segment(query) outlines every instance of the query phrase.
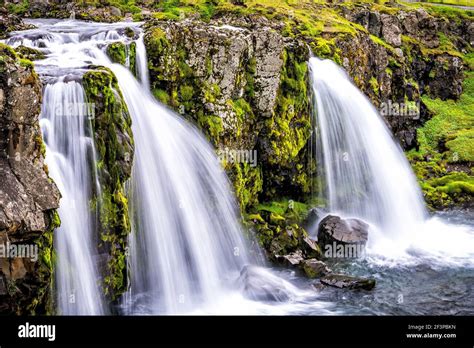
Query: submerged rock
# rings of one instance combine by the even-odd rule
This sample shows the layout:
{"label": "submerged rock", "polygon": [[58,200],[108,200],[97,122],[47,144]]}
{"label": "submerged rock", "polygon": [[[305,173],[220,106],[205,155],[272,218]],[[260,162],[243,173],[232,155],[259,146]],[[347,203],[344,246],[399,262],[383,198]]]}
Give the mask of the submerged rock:
{"label": "submerged rock", "polygon": [[282,302],[290,300],[290,289],[288,288],[289,284],[282,279],[273,275],[262,268],[248,265],[242,269],[238,282],[244,295],[248,298],[256,301],[275,302]]}
{"label": "submerged rock", "polygon": [[338,288],[345,289],[358,289],[371,290],[375,287],[376,281],[372,278],[363,278],[351,276],[340,274],[330,274],[321,278],[320,281],[322,284]]}

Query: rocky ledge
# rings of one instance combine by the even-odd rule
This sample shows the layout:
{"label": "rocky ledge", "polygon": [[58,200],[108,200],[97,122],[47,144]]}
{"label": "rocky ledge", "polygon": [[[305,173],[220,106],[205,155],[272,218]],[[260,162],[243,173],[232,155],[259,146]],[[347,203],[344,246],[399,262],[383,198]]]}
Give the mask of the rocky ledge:
{"label": "rocky ledge", "polygon": [[[47,168],[44,162],[44,146],[38,120],[40,111],[42,87],[30,61],[18,57],[14,50],[0,43],[0,132],[0,190],[0,251],[4,251],[0,257],[0,313],[46,313],[52,310],[49,293],[52,283],[54,257],[53,244],[53,229],[59,225],[59,219],[56,213],[59,204],[60,194],[56,186],[48,176]],[[29,250],[31,254],[11,253],[22,249],[24,252]]]}

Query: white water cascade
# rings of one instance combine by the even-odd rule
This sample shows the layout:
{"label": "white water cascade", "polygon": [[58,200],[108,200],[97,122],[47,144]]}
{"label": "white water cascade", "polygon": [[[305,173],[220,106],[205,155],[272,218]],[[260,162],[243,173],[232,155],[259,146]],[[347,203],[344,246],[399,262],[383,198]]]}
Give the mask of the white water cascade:
{"label": "white water cascade", "polygon": [[210,301],[225,279],[235,278],[248,260],[242,232],[238,222],[235,203],[230,193],[230,187],[211,147],[197,131],[155,101],[149,92],[143,89],[126,68],[115,65],[112,66],[132,117],[134,134],[140,135],[135,138],[136,154],[132,177],[132,210],[136,223],[130,248],[131,257],[132,291],[148,293],[154,299],[151,310],[175,313],[191,310],[195,304]]}
{"label": "white water cascade", "polygon": [[93,159],[93,142],[89,134],[90,115],[85,107],[85,96],[83,88],[80,84],[74,81],[65,82],[63,77],[59,81],[46,85],[40,122],[47,149],[46,161],[51,176],[55,181],[62,195],[59,211],[61,225],[55,234],[55,248],[57,253],[58,265],[56,274],[59,312],[66,315],[96,315],[104,313],[102,301],[99,289],[99,279],[94,262],[94,256],[97,252],[94,247],[95,235],[93,231],[93,218],[89,204],[94,179],[91,174],[91,168],[90,164]]}
{"label": "white water cascade", "polygon": [[[253,263],[248,253],[237,207],[230,185],[212,147],[201,133],[187,121],[156,101],[150,92],[146,54],[140,24],[126,23],[104,24],[72,21],[37,20],[32,22],[39,28],[16,33],[9,40],[9,44],[35,47],[46,53],[46,59],[35,62],[36,67],[45,82],[60,81],[55,84],[47,84],[45,91],[45,104],[42,121],[48,146],[47,155],[52,175],[63,194],[60,212],[62,227],[56,232],[58,255],[58,301],[63,314],[100,314],[106,312],[101,303],[101,291],[96,272],[95,247],[97,243],[91,229],[93,212],[87,206],[94,179],[89,170],[95,167],[92,141],[88,134],[87,115],[76,109],[53,125],[54,108],[71,104],[81,106],[85,102],[80,77],[90,64],[108,66],[115,74],[132,119],[135,147],[135,153],[132,176],[128,184],[130,213],[133,227],[130,238],[129,255],[130,288],[121,306],[123,314],[219,313],[224,314],[272,314],[297,313],[306,310],[322,311],[325,306],[314,300],[315,292],[302,290],[264,268],[246,265]],[[104,52],[108,43],[119,41],[129,44],[133,41],[124,34],[124,29],[130,25],[137,34],[136,47],[136,79],[130,70],[118,64],[112,64]],[[62,149],[54,140],[53,135],[61,137],[61,141],[78,149],[78,153],[62,155]],[[75,302],[70,304],[68,295],[74,288],[76,292]],[[72,123],[80,129],[71,129]],[[79,296],[78,287],[84,288]]]}
{"label": "white water cascade", "polygon": [[[474,235],[469,227],[449,225],[436,218],[428,219],[420,189],[409,164],[400,146],[394,141],[388,128],[366,96],[353,85],[344,70],[331,61],[311,58],[309,64],[311,76],[316,129],[318,140],[316,153],[318,161],[322,166],[326,189],[325,195],[329,212],[344,216],[361,218],[371,224],[371,230],[369,234],[369,249],[377,254],[396,258],[405,257],[407,251],[414,250],[434,256],[443,262],[459,258],[467,260],[474,254]],[[446,239],[446,233],[450,233],[450,237]]]}

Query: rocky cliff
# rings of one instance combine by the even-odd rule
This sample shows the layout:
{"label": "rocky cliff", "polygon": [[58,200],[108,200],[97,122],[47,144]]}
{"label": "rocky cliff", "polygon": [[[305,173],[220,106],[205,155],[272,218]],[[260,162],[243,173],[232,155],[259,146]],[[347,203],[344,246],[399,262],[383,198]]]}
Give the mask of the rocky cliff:
{"label": "rocky cliff", "polygon": [[52,311],[50,292],[53,281],[54,252],[53,248],[53,229],[59,225],[59,219],[55,210],[59,204],[60,194],[55,185],[48,176],[47,168],[44,163],[44,146],[38,120],[40,111],[42,87],[30,61],[18,57],[14,50],[0,43],[0,177],[0,313],[46,313]]}

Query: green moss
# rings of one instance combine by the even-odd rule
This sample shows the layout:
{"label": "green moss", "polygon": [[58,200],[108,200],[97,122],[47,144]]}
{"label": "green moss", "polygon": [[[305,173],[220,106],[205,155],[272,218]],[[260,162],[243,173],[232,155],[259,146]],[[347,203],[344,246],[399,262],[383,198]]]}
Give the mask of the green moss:
{"label": "green moss", "polygon": [[293,160],[305,146],[310,136],[310,127],[309,109],[307,93],[307,62],[297,62],[293,53],[284,51],[283,57],[284,65],[281,75],[280,87],[277,98],[277,104],[275,112],[276,117],[269,119],[267,123],[270,133],[270,140],[273,152],[273,156],[268,160],[272,164],[290,164]]}
{"label": "green moss", "polygon": [[51,210],[46,213],[46,218],[48,225],[48,230],[46,231],[34,241],[38,248],[38,260],[35,266],[35,274],[39,285],[35,297],[25,306],[27,313],[31,315],[40,314],[46,314],[50,315],[55,314],[54,298],[53,294],[54,282],[54,269],[56,262],[56,254],[54,248],[54,234],[56,229],[60,226],[61,222],[58,214],[56,210]]}
{"label": "green moss", "polygon": [[[437,99],[432,99],[426,96],[422,97],[423,102],[434,115],[434,117],[426,122],[424,126],[418,130],[418,139],[422,151],[427,152],[437,151],[441,145],[450,142],[452,149],[461,147],[460,141],[465,140],[472,142],[472,132],[468,131],[474,127],[474,120],[472,116],[472,111],[474,107],[474,73],[470,72],[464,83],[464,91],[458,102],[450,100],[444,101]],[[472,161],[472,152],[463,150],[459,154],[459,161]],[[460,140],[455,140],[460,136]]]}
{"label": "green moss", "polygon": [[21,2],[15,3],[9,3],[7,6],[8,11],[16,15],[22,16],[26,13],[28,12],[30,5],[28,0],[22,0]]}
{"label": "green moss", "polygon": [[104,278],[104,291],[110,300],[115,300],[126,290],[127,284],[126,279],[127,273],[125,259],[128,235],[131,229],[128,212],[128,202],[124,192],[124,183],[131,175],[131,158],[133,154],[133,138],[131,130],[131,119],[119,88],[115,77],[109,69],[102,67],[97,68],[84,74],[83,79],[87,100],[95,105],[95,116],[92,121],[93,133],[98,156],[97,168],[102,189],[99,196],[94,198],[90,205],[98,210],[101,242],[98,247],[108,254],[107,274]]}
{"label": "green moss", "polygon": [[463,86],[463,92],[458,101],[448,100],[444,101],[423,96],[422,101],[434,116],[417,130],[418,151],[413,150],[408,153],[408,157],[420,182],[426,201],[431,208],[443,208],[455,205],[467,204],[472,201],[472,174],[449,172],[449,164],[471,167],[474,160],[474,121],[472,114],[474,107],[474,73],[471,69],[467,74]]}
{"label": "green moss", "polygon": [[190,101],[193,97],[194,91],[192,86],[185,85],[181,85],[183,86],[180,86],[180,96],[183,101],[186,102]]}
{"label": "green moss", "polygon": [[169,94],[165,91],[161,89],[157,88],[154,88],[152,92],[156,99],[165,104],[170,104],[170,98]]}
{"label": "green moss", "polygon": [[117,63],[123,65],[125,65],[126,61],[126,46],[124,43],[120,42],[113,42],[107,46],[106,52],[112,62]]}
{"label": "green moss", "polygon": [[372,41],[378,45],[382,46],[383,47],[392,52],[394,51],[394,47],[389,44],[382,39],[374,35],[370,34],[370,36],[369,36]]}
{"label": "green moss", "polygon": [[4,60],[5,58],[3,57],[8,57],[12,59],[16,59],[17,57],[17,55],[14,49],[11,47],[5,44],[0,42],[0,58],[1,56]]}
{"label": "green moss", "polygon": [[21,45],[15,48],[16,52],[23,58],[30,60],[40,60],[45,58],[45,55],[40,51],[39,50]]}
{"label": "green moss", "polygon": [[23,67],[30,69],[34,68],[34,64],[30,60],[22,58],[21,58],[18,60],[20,65]]}
{"label": "green moss", "polygon": [[230,178],[234,186],[234,191],[242,212],[246,212],[250,208],[256,206],[258,203],[258,197],[263,188],[263,182],[261,168],[257,166],[253,167],[248,163],[244,162],[244,163],[223,164],[224,168],[226,168]]}
{"label": "green moss", "polygon": [[379,94],[379,85],[377,79],[375,77],[371,77],[369,81],[369,84],[374,94],[377,95]]}

